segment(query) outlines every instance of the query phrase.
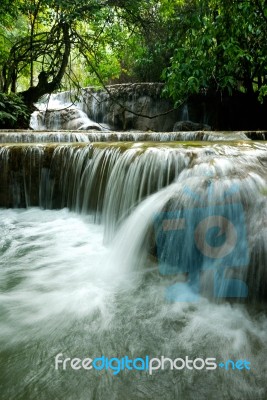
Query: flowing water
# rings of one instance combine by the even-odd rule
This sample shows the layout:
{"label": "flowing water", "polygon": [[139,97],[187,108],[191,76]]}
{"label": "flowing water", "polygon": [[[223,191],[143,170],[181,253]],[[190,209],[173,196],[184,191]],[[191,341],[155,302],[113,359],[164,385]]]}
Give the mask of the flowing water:
{"label": "flowing water", "polygon": [[86,130],[90,129],[103,130],[107,127],[97,123],[90,119],[86,113],[76,103],[76,99],[72,99],[70,93],[67,92],[62,94],[44,96],[43,101],[35,104],[37,110],[32,113],[30,121],[30,129],[42,131],[45,130],[51,130],[53,131],[61,129],[68,130]]}
{"label": "flowing water", "polygon": [[[104,399],[108,397],[113,400],[156,399],[213,400],[266,399],[266,384],[267,320],[266,311],[267,221],[267,146],[265,142],[204,143],[121,143],[4,144],[0,146],[1,209],[0,244],[0,400]],[[238,235],[232,257],[216,256],[219,263],[208,269],[204,257],[192,256],[192,231],[185,229],[181,236],[174,236],[179,227],[165,229],[170,234],[165,242],[158,239],[164,230],[157,230],[162,216],[168,221],[188,218],[188,226],[195,226],[201,218],[217,216],[218,210],[236,226]],[[217,369],[195,368],[171,369],[167,360],[164,370],[118,369],[119,362],[125,355],[131,359],[148,357],[178,359],[215,358]],[[55,368],[55,358],[60,352],[63,358],[115,358],[112,368],[100,370],[89,369]],[[198,263],[201,279],[198,292],[186,277],[192,273],[189,261]],[[218,365],[228,360],[247,360],[251,369],[225,368]],[[178,266],[169,273],[163,267],[173,254],[179,258]],[[221,269],[226,273],[216,298],[214,288],[218,282],[213,275]],[[229,286],[238,280],[241,284],[234,296],[227,296]],[[228,238],[229,230],[223,224],[217,238]],[[186,290],[186,298],[180,296],[179,288]],[[244,284],[249,295],[243,296]],[[201,234],[194,239],[201,244]]]}
{"label": "flowing water", "polygon": [[62,130],[54,131],[44,131],[40,130],[32,132],[28,130],[17,132],[0,130],[0,143],[48,143],[87,142],[141,142],[145,141],[156,142],[196,141],[220,142],[256,140],[267,140],[267,135],[266,131],[228,132],[207,132],[203,131],[185,132],[158,132],[128,131],[122,132],[114,131],[110,132],[96,131],[90,129],[83,132],[77,131],[66,131]]}

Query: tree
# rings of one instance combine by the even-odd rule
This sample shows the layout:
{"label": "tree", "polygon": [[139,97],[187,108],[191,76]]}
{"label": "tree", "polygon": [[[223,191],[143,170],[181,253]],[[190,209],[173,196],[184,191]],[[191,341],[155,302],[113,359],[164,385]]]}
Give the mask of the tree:
{"label": "tree", "polygon": [[0,14],[0,91],[6,93],[19,92],[30,109],[34,103],[45,93],[51,93],[56,90],[98,83],[102,85],[116,80],[152,81],[161,80],[166,82],[166,94],[172,97],[177,104],[182,103],[191,94],[209,91],[225,94],[240,92],[263,101],[267,94],[267,43],[265,39],[267,32],[267,0],[83,0],[2,0]]}
{"label": "tree", "polygon": [[171,19],[172,26],[176,25],[176,36],[171,44],[172,49],[175,47],[171,61],[171,65],[165,69],[164,74],[167,84],[167,92],[177,101],[193,93],[210,90],[232,93],[237,91],[245,93],[251,97],[255,92],[261,101],[267,93],[267,45],[266,41],[267,29],[267,6],[265,0],[212,0],[200,1],[196,0],[172,2],[165,0],[164,4],[168,3],[168,15]]}
{"label": "tree", "polygon": [[[42,95],[59,89],[65,74],[70,71],[73,58],[82,56],[91,69],[96,73],[99,57],[104,48],[112,47],[119,36],[119,30],[113,39],[111,33],[115,33],[115,28],[121,25],[125,30],[130,28],[143,29],[147,19],[150,15],[150,4],[145,0],[138,0],[134,2],[127,0],[78,0],[33,0],[22,2],[17,1],[17,10],[27,29],[22,34],[12,38],[8,53],[1,61],[2,67],[2,90],[6,93],[16,91],[18,79],[25,73],[29,76],[29,87],[20,93],[29,108]],[[119,40],[123,40],[122,35]]]}

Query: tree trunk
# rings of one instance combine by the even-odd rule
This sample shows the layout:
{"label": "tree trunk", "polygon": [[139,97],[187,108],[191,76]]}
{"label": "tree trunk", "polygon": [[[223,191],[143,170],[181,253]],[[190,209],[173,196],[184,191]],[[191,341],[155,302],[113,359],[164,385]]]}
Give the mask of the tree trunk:
{"label": "tree trunk", "polygon": [[41,72],[38,77],[38,84],[20,93],[25,103],[32,111],[34,108],[33,104],[38,101],[39,98],[45,94],[51,93],[59,88],[67,66],[70,54],[71,48],[70,34],[69,25],[66,23],[61,23],[62,34],[62,38],[64,45],[64,52],[61,61],[60,66],[56,75],[52,79],[52,81],[48,82],[49,77],[47,73],[44,71]]}

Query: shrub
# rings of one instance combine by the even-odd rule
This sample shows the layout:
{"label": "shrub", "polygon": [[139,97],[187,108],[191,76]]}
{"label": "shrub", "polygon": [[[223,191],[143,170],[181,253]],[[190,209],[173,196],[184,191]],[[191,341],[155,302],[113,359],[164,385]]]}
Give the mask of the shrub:
{"label": "shrub", "polygon": [[28,127],[30,114],[28,108],[24,103],[20,96],[12,93],[11,94],[7,94],[0,92],[0,129],[10,129],[23,128]]}

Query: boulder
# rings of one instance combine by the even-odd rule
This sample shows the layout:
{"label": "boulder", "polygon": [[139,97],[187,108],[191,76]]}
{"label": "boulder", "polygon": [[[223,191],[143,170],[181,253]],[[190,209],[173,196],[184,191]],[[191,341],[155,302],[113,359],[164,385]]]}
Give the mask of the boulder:
{"label": "boulder", "polygon": [[179,121],[175,123],[173,129],[174,132],[179,131],[210,131],[211,129],[212,128],[208,125],[201,123],[197,123],[190,121]]}

